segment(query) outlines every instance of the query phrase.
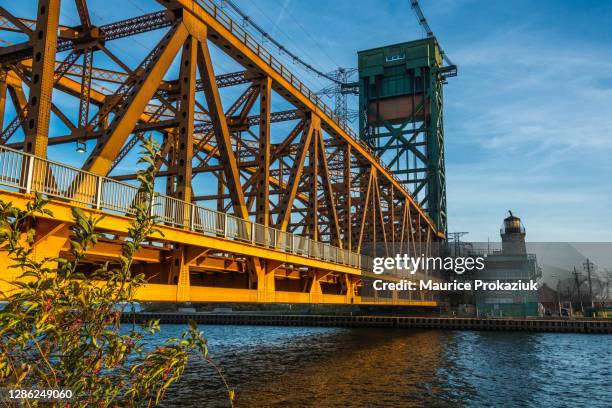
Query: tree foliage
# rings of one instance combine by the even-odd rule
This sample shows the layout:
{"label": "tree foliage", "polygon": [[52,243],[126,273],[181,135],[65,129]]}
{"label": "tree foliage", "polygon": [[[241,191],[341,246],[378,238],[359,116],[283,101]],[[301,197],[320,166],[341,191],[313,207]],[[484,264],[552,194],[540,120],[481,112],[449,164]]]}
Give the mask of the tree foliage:
{"label": "tree foliage", "polygon": [[[196,356],[204,359],[220,372],[210,359],[206,340],[194,323],[178,338],[167,339],[164,344],[154,347],[146,342],[161,328],[156,320],[141,326],[132,326],[130,330],[121,329],[121,309],[132,302],[137,289],[146,282],[143,274],[132,274],[131,268],[135,254],[147,237],[160,234],[151,211],[155,172],[154,160],[160,149],[153,141],[146,141],[139,161],[147,166],[139,175],[140,187],[133,206],[135,217],[128,230],[118,262],[106,263],[85,275],[83,265],[87,251],[95,245],[102,235],[95,230],[103,217],[86,216],[77,206],[72,211],[74,222],[71,227],[70,256],[36,259],[33,250],[36,232],[32,226],[37,216],[53,216],[45,206],[47,201],[37,194],[24,210],[17,208],[10,203],[0,202],[0,256],[8,256],[12,268],[16,268],[20,275],[8,292],[1,294],[9,302],[0,313],[0,388],[51,388],[72,389],[74,397],[62,403],[72,406],[156,406],[164,397],[169,387],[181,377],[190,358]],[[228,388],[231,404],[234,392]]]}

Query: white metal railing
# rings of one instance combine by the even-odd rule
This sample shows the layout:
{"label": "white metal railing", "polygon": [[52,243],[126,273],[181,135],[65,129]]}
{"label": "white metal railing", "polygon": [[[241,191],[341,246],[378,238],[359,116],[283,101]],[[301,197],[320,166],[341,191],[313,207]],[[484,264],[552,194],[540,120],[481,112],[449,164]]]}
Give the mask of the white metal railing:
{"label": "white metal railing", "polygon": [[[0,145],[0,184],[13,190],[27,193],[38,192],[48,197],[54,197],[87,207],[125,215],[135,215],[134,207],[145,199],[138,187],[76,168],[11,149]],[[158,224],[243,242],[262,247],[271,248],[284,252],[359,268],[372,263],[368,257],[302,236],[259,224],[171,197],[155,193],[153,200],[152,212]]]}

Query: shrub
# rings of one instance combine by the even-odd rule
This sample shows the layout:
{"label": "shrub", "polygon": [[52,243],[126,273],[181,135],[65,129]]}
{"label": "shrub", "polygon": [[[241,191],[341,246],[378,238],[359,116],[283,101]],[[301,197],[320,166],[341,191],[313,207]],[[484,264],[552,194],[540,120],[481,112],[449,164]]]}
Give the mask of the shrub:
{"label": "shrub", "polygon": [[[233,406],[233,395],[219,369],[209,358],[206,340],[193,322],[180,337],[167,339],[163,345],[145,350],[149,337],[160,329],[158,321],[152,321],[140,327],[132,326],[131,330],[121,330],[120,309],[133,301],[136,290],[146,282],[143,274],[132,275],[131,270],[134,255],[146,238],[160,233],[151,212],[155,173],[154,160],[160,149],[153,141],[146,141],[139,163],[147,165],[139,174],[139,200],[134,205],[135,217],[128,230],[118,262],[104,264],[92,273],[84,274],[82,266],[87,250],[97,243],[101,235],[95,230],[102,217],[88,217],[78,208],[73,208],[74,223],[71,228],[69,259],[56,257],[37,260],[33,255],[35,229],[30,227],[32,220],[41,215],[53,216],[45,206],[47,201],[37,194],[24,210],[18,209],[10,203],[0,202],[0,249],[20,274],[9,292],[3,293],[8,303],[0,315],[0,387],[15,389],[48,388],[72,389],[74,399],[62,401],[66,406],[149,406],[158,404],[164,397],[170,385],[181,377],[191,356],[199,356],[212,365],[223,379]],[[28,401],[33,406],[37,401]]]}

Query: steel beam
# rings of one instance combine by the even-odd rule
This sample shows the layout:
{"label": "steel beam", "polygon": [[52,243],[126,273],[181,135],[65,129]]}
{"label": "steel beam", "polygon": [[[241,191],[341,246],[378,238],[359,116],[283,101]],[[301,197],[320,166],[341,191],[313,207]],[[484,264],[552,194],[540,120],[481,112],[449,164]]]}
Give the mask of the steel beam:
{"label": "steel beam", "polygon": [[4,119],[6,103],[7,89],[7,71],[4,69],[0,69],[0,132],[4,127]]}
{"label": "steel beam", "polygon": [[[103,42],[126,37],[171,26],[174,20],[164,11],[160,11],[104,25],[99,27],[100,36],[99,40]],[[33,51],[33,47],[29,41],[20,44],[16,44],[10,47],[0,48],[0,63],[13,63],[25,60],[31,58]],[[78,35],[76,39],[61,38],[57,40],[57,52],[65,51],[74,49],[77,44]],[[64,28],[74,30],[73,28],[67,27],[62,27]],[[19,18],[22,22],[27,20]],[[11,31],[17,31],[12,28]]]}
{"label": "steel beam", "polygon": [[176,186],[175,196],[179,199],[190,202],[192,197],[192,188],[191,184],[192,176],[192,168],[194,141],[193,138],[195,95],[196,69],[197,55],[197,41],[190,35],[183,47],[180,72],[179,77],[180,89],[178,121],[177,166]]}
{"label": "steel beam", "polygon": [[87,5],[86,0],[75,0],[75,2],[78,14],[83,28],[88,31],[90,30],[92,25],[91,22]]}
{"label": "steel beam", "polygon": [[269,181],[271,160],[270,149],[270,120],[271,98],[271,78],[266,78],[260,81],[259,88],[260,119],[259,126],[259,148],[258,152],[259,156],[257,161],[259,170],[257,174],[257,179],[254,187],[257,192],[256,199],[256,222],[263,225],[268,226],[270,215],[270,205],[269,201],[270,187]]}
{"label": "steel beam", "polygon": [[[89,112],[91,87],[93,60],[93,48],[84,49],[83,56],[83,68],[81,74],[81,89],[78,124],[84,131],[89,119]],[[84,0],[77,0],[77,2],[81,2]],[[85,11],[86,13],[86,6]]]}
{"label": "steel beam", "polygon": [[[372,191],[373,179],[375,176],[376,170],[373,166],[368,173],[368,179],[367,181],[365,198],[363,200],[361,208],[361,223],[359,231],[359,236],[357,241],[356,252],[361,254],[361,249],[363,242],[364,235],[365,231],[366,221],[368,218],[368,208]],[[369,217],[374,220],[374,213]]]}
{"label": "steel beam", "polygon": [[309,150],[309,147],[313,138],[313,134],[320,126],[320,121],[318,117],[314,116],[307,121],[307,128],[302,132],[302,136],[299,145],[299,151],[295,159],[289,175],[288,183],[288,187],[279,202],[279,207],[284,210],[277,222],[277,227],[282,231],[286,231],[291,220],[291,216],[293,205],[298,189],[302,175],[305,160]]}
{"label": "steel beam", "polygon": [[346,249],[352,250],[352,196],[351,191],[352,193],[351,154],[351,146],[347,144],[344,148],[343,173],[343,178],[344,182],[343,189],[344,199],[343,204],[344,242]]}
{"label": "steel beam", "polygon": [[38,0],[37,15],[35,35],[36,39],[33,48],[33,60],[28,107],[25,128],[25,146],[24,151],[41,157],[46,157],[47,143],[48,138],[55,70],[55,59],[60,10],[60,0]]}
{"label": "steel beam", "polygon": [[[321,171],[320,173],[323,186],[324,196],[327,202],[327,207],[326,209],[329,215],[331,225],[333,226],[331,233],[332,240],[331,241],[333,245],[343,248],[342,242],[340,234],[341,234],[340,223],[338,218],[337,207],[336,203],[334,199],[333,189],[331,181],[328,163],[326,155],[324,140],[321,132],[319,132],[318,138],[319,152],[319,160]],[[350,218],[350,214],[347,214]]]}
{"label": "steel beam", "polygon": [[[11,121],[7,127],[3,129],[0,135],[0,144],[5,144],[17,130],[21,126],[25,135],[26,130],[25,126],[27,113],[27,99],[21,83],[9,86],[8,89],[14,108],[17,114],[15,118]],[[23,142],[20,144],[23,149]]]}
{"label": "steel beam", "polygon": [[162,39],[150,57],[150,61],[143,76],[137,83],[130,94],[117,112],[115,117],[104,134],[99,140],[94,150],[82,168],[95,173],[106,175],[112,164],[113,160],[119,152],[146,107],[175,56],[187,37],[188,33],[183,23],[178,24]]}
{"label": "steel beam", "polygon": [[[309,193],[309,199],[307,205],[306,225],[308,226],[308,233],[310,238],[318,242],[320,233],[319,226],[319,199],[318,195],[319,191],[319,146],[320,128],[313,130],[312,140],[308,146],[307,189]],[[300,182],[299,178],[297,181]]]}
{"label": "steel beam", "polygon": [[241,184],[240,174],[232,147],[230,133],[222,106],[209,51],[207,42],[204,36],[204,40],[199,42],[198,66],[201,78],[204,83],[204,90],[215,133],[220,154],[220,160],[225,166],[224,170],[227,186],[229,190],[235,215],[244,219],[248,219],[249,214],[247,209]]}

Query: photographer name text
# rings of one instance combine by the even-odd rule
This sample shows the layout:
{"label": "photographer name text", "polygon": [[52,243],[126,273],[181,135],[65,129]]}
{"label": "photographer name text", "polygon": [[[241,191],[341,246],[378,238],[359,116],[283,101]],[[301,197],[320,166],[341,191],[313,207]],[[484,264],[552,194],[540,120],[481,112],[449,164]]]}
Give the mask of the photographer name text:
{"label": "photographer name text", "polygon": [[409,291],[420,290],[443,291],[470,291],[474,290],[479,291],[535,291],[538,289],[537,282],[532,280],[526,281],[519,280],[511,282],[498,280],[488,281],[481,280],[467,281],[460,281],[454,280],[449,282],[429,280],[424,280],[414,281],[403,279],[398,282],[389,282],[378,279],[373,281],[373,288],[377,291]]}

